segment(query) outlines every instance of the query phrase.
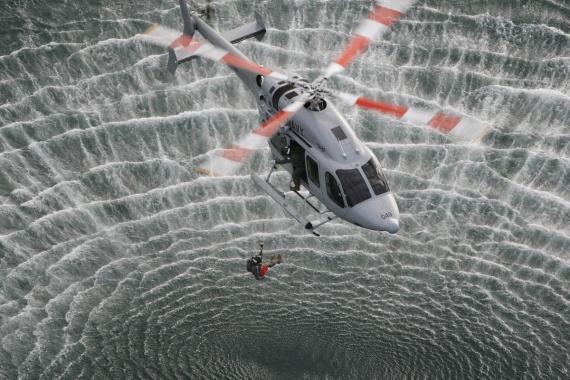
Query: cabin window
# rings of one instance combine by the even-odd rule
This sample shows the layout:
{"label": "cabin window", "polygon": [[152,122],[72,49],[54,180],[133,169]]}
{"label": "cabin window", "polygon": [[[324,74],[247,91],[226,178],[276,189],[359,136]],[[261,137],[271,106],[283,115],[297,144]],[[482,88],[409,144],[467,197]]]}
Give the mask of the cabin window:
{"label": "cabin window", "polygon": [[388,191],[389,191],[389,187],[387,181],[381,168],[379,164],[372,158],[366,164],[361,167],[372,188],[375,194],[379,195]]}
{"label": "cabin window", "polygon": [[328,197],[339,206],[344,209],[344,203],[340,187],[338,183],[332,174],[326,171],[325,178],[326,184]]}
{"label": "cabin window", "polygon": [[262,75],[258,75],[256,78],[256,82],[258,87],[262,87],[261,86],[263,82],[263,77]]}
{"label": "cabin window", "polygon": [[316,186],[320,188],[320,184],[318,166],[317,162],[314,160],[309,156],[306,157],[306,158],[308,173],[308,175],[310,179]]}
{"label": "cabin window", "polygon": [[372,197],[369,189],[367,183],[358,169],[340,169],[335,172],[339,178],[345,192],[348,206],[352,207]]}
{"label": "cabin window", "polygon": [[273,93],[274,89],[275,91],[275,86],[272,86],[269,91],[271,93]]}

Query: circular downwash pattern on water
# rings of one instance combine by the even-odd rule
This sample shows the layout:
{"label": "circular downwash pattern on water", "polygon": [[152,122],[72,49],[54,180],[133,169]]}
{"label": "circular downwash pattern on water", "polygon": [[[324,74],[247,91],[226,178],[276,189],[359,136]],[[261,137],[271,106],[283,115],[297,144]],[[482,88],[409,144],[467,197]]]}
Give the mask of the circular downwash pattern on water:
{"label": "circular downwash pattern on water", "polygon": [[[418,2],[382,41],[377,42],[346,71],[328,83],[334,88],[368,97],[467,114],[492,123],[494,128],[479,144],[458,143],[431,129],[411,126],[367,111],[336,105],[381,162],[401,211],[400,230],[395,236],[367,231],[337,220],[322,227],[320,239],[307,234],[249,179],[249,173],[267,173],[270,158],[267,148],[257,153],[235,178],[205,178],[193,169],[260,123],[254,98],[229,68],[199,60],[181,66],[174,77],[167,72],[165,52],[132,38],[156,22],[179,29],[182,24],[177,3],[161,0],[113,3],[65,2],[58,8],[7,3],[0,6],[5,43],[0,50],[0,378],[219,378],[393,379],[566,378],[569,372],[570,310],[570,222],[569,53],[570,9],[559,1],[519,2]],[[226,1],[216,1],[211,25],[222,31],[253,21],[253,9],[261,11],[268,29],[263,41],[245,40],[237,46],[253,60],[268,67],[284,66],[312,80],[333,60],[373,2],[315,1]],[[282,253],[283,263],[270,269],[266,279],[258,283],[245,269],[245,260],[257,251],[259,242],[265,242],[266,256]],[[308,205],[294,204],[312,221],[320,218]],[[279,170],[273,179],[280,186],[287,186],[289,175]]]}

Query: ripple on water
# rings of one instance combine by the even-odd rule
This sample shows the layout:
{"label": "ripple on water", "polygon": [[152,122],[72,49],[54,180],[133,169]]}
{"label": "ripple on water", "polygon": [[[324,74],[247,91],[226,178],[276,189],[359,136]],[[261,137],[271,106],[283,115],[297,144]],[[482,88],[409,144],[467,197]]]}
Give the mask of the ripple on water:
{"label": "ripple on water", "polygon": [[[493,130],[478,144],[457,143],[436,131],[339,105],[350,124],[381,161],[401,211],[401,230],[397,235],[379,234],[336,220],[321,227],[321,239],[308,234],[252,183],[247,174],[268,171],[268,149],[258,152],[237,177],[203,178],[193,168],[259,123],[254,99],[228,68],[197,60],[180,68],[174,77],[165,71],[166,58],[160,48],[146,46],[133,37],[155,22],[178,28],[181,24],[176,4],[165,2],[91,4],[65,1],[58,9],[24,6],[0,14],[5,26],[0,56],[0,328],[2,375],[7,378],[84,378],[92,376],[154,378],[563,378],[568,372],[570,249],[568,106],[568,8],[559,1],[521,2],[424,2],[413,7],[389,36],[370,47],[346,72],[330,80],[330,87],[368,97],[471,115],[493,123]],[[227,30],[251,20],[254,8],[261,11],[269,28],[263,41],[243,41],[238,46],[252,59],[268,67],[285,66],[313,79],[338,53],[339,41],[346,41],[371,4],[339,1],[271,2],[232,1],[216,2],[215,27]],[[245,261],[264,241],[267,256],[282,252],[284,263],[270,269],[267,280],[257,283],[245,269]],[[274,182],[285,187],[290,175],[278,170]],[[320,218],[309,207],[294,203],[312,221]]]}

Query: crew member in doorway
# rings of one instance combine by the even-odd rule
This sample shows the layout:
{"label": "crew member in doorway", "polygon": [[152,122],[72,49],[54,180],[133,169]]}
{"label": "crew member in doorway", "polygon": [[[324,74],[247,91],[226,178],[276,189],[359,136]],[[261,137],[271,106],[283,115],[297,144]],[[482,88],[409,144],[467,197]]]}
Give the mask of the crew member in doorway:
{"label": "crew member in doorway", "polygon": [[277,257],[277,262],[274,261],[274,256],[271,257],[270,263],[266,265],[262,263],[263,247],[263,242],[260,245],[260,252],[256,255],[247,260],[247,270],[253,274],[256,280],[262,280],[266,274],[267,270],[277,264],[281,264],[281,253]]}
{"label": "crew member in doorway", "polygon": [[283,154],[285,158],[281,160],[276,160],[274,164],[281,164],[292,163],[293,167],[292,175],[293,185],[295,186],[289,187],[291,191],[300,191],[300,180],[301,176],[305,170],[305,164],[304,149],[294,141],[291,141],[291,144],[289,148],[284,148]]}

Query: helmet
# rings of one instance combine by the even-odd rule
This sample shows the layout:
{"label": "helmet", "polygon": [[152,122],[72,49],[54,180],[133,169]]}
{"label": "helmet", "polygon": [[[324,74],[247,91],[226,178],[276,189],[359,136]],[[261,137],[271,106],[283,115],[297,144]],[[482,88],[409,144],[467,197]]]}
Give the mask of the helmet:
{"label": "helmet", "polygon": [[261,256],[255,256],[254,259],[255,262],[259,264],[259,262],[260,264],[262,260]]}

